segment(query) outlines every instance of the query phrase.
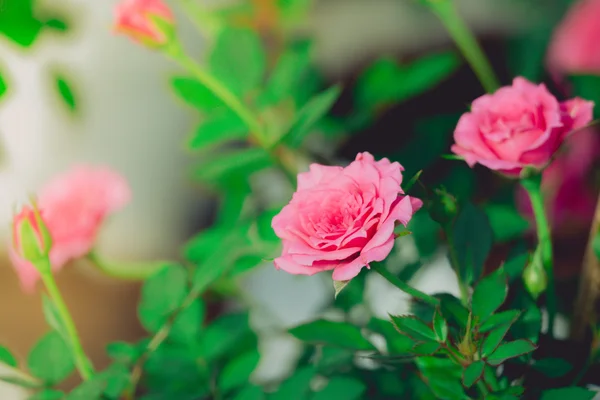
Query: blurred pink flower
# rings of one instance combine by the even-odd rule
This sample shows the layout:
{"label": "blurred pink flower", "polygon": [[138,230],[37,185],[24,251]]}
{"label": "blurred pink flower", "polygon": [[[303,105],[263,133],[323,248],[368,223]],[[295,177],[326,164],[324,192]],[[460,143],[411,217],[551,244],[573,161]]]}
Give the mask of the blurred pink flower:
{"label": "blurred pink flower", "polygon": [[116,30],[125,34],[135,41],[153,47],[159,46],[166,43],[174,22],[174,17],[169,7],[160,0],[125,0],[116,6],[115,15],[116,20],[115,24]]}
{"label": "blurred pink flower", "polygon": [[[596,201],[594,192],[586,180],[595,160],[600,154],[600,142],[597,132],[589,128],[576,133],[567,140],[565,152],[558,155],[549,167],[543,172],[542,189],[546,198],[546,208],[552,225],[557,227],[567,222],[579,221],[586,222],[593,217]],[[521,213],[529,218],[534,219],[529,198],[525,190],[519,186],[516,195],[517,206]]]}
{"label": "blurred pink flower", "polygon": [[345,167],[311,164],[309,172],[298,174],[298,187],[291,200],[272,221],[272,227],[283,243],[283,254],[274,261],[276,267],[292,274],[312,275],[327,270],[333,270],[333,279],[339,281],[350,280],[371,262],[384,260],[392,250],[395,239],[394,230],[397,222],[406,225],[422,205],[422,201],[405,195],[401,188],[403,168],[398,162],[392,163],[386,158],[377,161],[367,152],[358,154],[354,162]]}
{"label": "blurred pink flower", "polygon": [[566,16],[556,29],[549,47],[547,57],[547,63],[550,71],[556,75],[584,73],[600,74],[600,0],[581,0],[572,6]]}
{"label": "blurred pink flower", "polygon": [[518,176],[524,167],[544,168],[562,144],[569,133],[586,125],[592,118],[593,103],[577,98],[560,102],[549,92],[543,84],[536,85],[521,77],[516,77],[511,86],[502,87],[492,94],[486,94],[473,101],[471,111],[462,115],[454,132],[455,143],[452,147],[452,152],[462,157],[472,167],[477,163],[508,175]]}
{"label": "blurred pink flower", "polygon": [[[77,166],[64,174],[57,176],[39,191],[38,207],[51,235],[53,244],[50,253],[50,259],[54,271],[59,270],[70,260],[84,256],[92,250],[97,235],[104,220],[107,216],[123,207],[130,201],[131,193],[128,183],[122,176],[108,168],[103,167]],[[11,246],[11,258],[25,290],[31,292],[40,276],[33,265],[18,255]]]}

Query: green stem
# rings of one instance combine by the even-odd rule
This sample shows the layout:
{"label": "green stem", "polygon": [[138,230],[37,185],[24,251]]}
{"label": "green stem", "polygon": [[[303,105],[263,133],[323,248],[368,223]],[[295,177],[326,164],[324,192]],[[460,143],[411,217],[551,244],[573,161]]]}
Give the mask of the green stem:
{"label": "green stem", "polygon": [[439,18],[473,70],[484,88],[488,93],[492,93],[500,86],[497,78],[488,60],[474,36],[458,13],[452,0],[430,0],[426,3]]}
{"label": "green stem", "polygon": [[486,386],[484,381],[480,379],[480,380],[477,381],[477,386],[479,390],[481,393],[483,399],[485,399],[488,397],[489,393],[487,386]]}
{"label": "green stem", "polygon": [[190,72],[208,89],[217,97],[246,124],[250,131],[250,136],[254,138],[259,146],[267,148],[267,136],[261,124],[252,111],[234,94],[217,79],[201,67],[184,52],[178,44],[176,44],[166,52],[171,56],[171,58],[184,68]]}
{"label": "green stem", "polygon": [[541,190],[541,174],[534,174],[536,175],[521,180],[521,184],[528,193],[530,199],[536,222],[538,241],[538,245],[541,251],[542,264],[547,276],[548,286],[546,290],[546,299],[548,315],[548,334],[553,338],[554,323],[557,310],[557,299],[554,274],[553,269],[553,257],[552,248],[551,231],[544,207],[544,202]]}
{"label": "green stem", "polygon": [[66,334],[70,342],[70,347],[72,351],[76,368],[84,381],[89,379],[93,376],[94,372],[92,364],[86,355],[80,341],[75,325],[53,276],[50,260],[47,257],[35,264],[40,273],[43,282],[49,295],[55,306],[60,318]]}
{"label": "green stem", "polygon": [[453,234],[451,229],[445,229],[444,228],[448,245],[448,250],[449,258],[451,266],[454,271],[456,275],[460,293],[461,302],[464,307],[468,308],[469,300],[469,294],[468,285],[463,281],[461,277],[458,259],[455,248],[455,243]]}
{"label": "green stem", "polygon": [[264,127],[251,109],[246,106],[243,102],[216,78],[199,65],[184,52],[179,43],[175,43],[165,51],[170,57],[182,67],[191,73],[208,89],[245,123],[249,130],[249,135],[254,143],[268,152],[274,162],[279,166],[293,186],[295,186],[297,173],[295,163],[298,154],[283,146],[275,147],[269,137]]}
{"label": "green stem", "polygon": [[402,291],[413,297],[422,301],[434,307],[438,307],[439,303],[438,299],[416,289],[407,284],[391,273],[380,263],[372,263],[370,268],[378,273],[389,282],[395,286]]}

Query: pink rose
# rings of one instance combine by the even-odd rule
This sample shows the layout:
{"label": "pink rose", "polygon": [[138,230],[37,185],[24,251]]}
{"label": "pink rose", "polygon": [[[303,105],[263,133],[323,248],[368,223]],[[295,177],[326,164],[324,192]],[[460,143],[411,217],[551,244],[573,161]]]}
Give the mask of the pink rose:
{"label": "pink rose", "polygon": [[[42,218],[46,224],[52,238],[52,247],[50,251],[50,259],[54,271],[59,270],[70,260],[84,256],[92,250],[97,235],[104,220],[108,215],[124,206],[129,202],[131,195],[130,189],[125,179],[117,173],[107,168],[97,167],[79,166],[64,174],[56,177],[39,191],[38,204]],[[25,290],[32,291],[39,277],[38,273],[31,264],[20,256],[11,248],[11,258]]]}
{"label": "pink rose", "polygon": [[573,5],[564,19],[555,31],[547,55],[547,63],[550,71],[558,75],[583,73],[600,74],[600,0],[582,0]]}
{"label": "pink rose", "polygon": [[[542,187],[550,220],[555,227],[559,227],[563,224],[575,221],[585,223],[593,218],[596,197],[587,180],[588,175],[593,166],[593,162],[600,154],[600,141],[595,131],[591,129],[586,129],[575,134],[566,141],[567,152],[559,154],[550,166],[543,171]],[[529,197],[522,187],[518,186],[516,194],[517,207],[521,213],[533,220],[533,214]]]}
{"label": "pink rose", "polygon": [[398,162],[392,163],[386,158],[376,162],[370,153],[360,153],[347,168],[311,164],[309,172],[298,174],[298,188],[292,199],[272,221],[272,227],[283,243],[283,254],[274,260],[276,267],[292,274],[311,275],[322,271],[333,270],[333,279],[337,281],[350,280],[359,274],[360,270],[371,262],[384,260],[392,249],[395,239],[394,230],[397,221],[406,226],[412,216],[423,204],[420,200],[406,196],[401,188],[403,168]]}
{"label": "pink rose", "polygon": [[548,164],[569,133],[586,125],[592,118],[593,103],[576,98],[561,103],[542,85],[535,85],[523,78],[514,78],[513,86],[501,88],[493,94],[484,95],[474,101],[470,112],[465,113],[460,119],[454,133],[455,143],[452,147],[452,152],[464,158],[471,168],[477,163],[509,175],[518,175],[525,166],[541,168]]}
{"label": "pink rose", "polygon": [[168,7],[160,0],[124,0],[121,4],[117,5],[116,12],[116,30],[124,33],[129,36],[135,41],[152,47],[156,47],[167,43],[172,32],[172,26],[174,22],[174,18],[172,13]]}

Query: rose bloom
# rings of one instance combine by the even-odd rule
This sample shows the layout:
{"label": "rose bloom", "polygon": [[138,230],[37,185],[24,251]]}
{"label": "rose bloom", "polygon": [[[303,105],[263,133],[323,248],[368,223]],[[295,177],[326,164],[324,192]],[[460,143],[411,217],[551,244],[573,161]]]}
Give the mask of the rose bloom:
{"label": "rose bloom", "polygon": [[[52,245],[49,256],[54,271],[59,270],[70,260],[84,256],[92,250],[96,237],[105,218],[112,213],[125,206],[131,198],[130,188],[126,180],[119,174],[107,168],[83,166],[79,166],[51,180],[39,193],[38,204],[41,216],[49,231],[52,239]],[[10,255],[25,291],[32,291],[39,277],[38,272],[32,264],[18,255],[15,249],[11,247]]]}
{"label": "rose bloom", "polygon": [[547,63],[550,71],[554,74],[600,74],[600,0],[582,0],[575,3],[554,32],[547,54]]}
{"label": "rose bloom", "polygon": [[517,76],[511,86],[501,88],[494,93],[481,96],[472,103],[471,111],[464,114],[460,119],[454,133],[455,143],[452,147],[452,152],[462,157],[472,167],[477,163],[508,175],[518,176],[524,167],[544,168],[571,131],[584,127],[592,118],[593,103],[577,98],[560,102],[549,92],[543,84],[537,85]]}
{"label": "rose bloom", "polygon": [[[594,217],[596,197],[587,179],[595,161],[600,154],[600,139],[597,132],[589,128],[575,134],[566,141],[566,151],[558,155],[551,165],[544,170],[542,180],[542,189],[544,193],[546,207],[552,225],[557,228],[576,222],[586,224]],[[533,220],[533,214],[529,197],[522,187],[518,185],[516,193],[516,201],[519,211],[525,216]]]}
{"label": "rose bloom", "polygon": [[312,275],[322,271],[333,270],[333,279],[337,281],[349,280],[357,276],[363,267],[368,267],[370,262],[385,260],[392,249],[395,239],[394,229],[397,221],[406,226],[412,216],[422,205],[421,200],[406,196],[401,188],[403,167],[397,162],[392,163],[385,158],[376,162],[370,153],[359,153],[353,163],[345,167],[311,164],[309,172],[298,174],[298,187],[292,199],[272,221],[272,227],[283,243],[282,255],[274,260],[276,267],[292,274]]}
{"label": "rose bloom", "polygon": [[174,22],[174,18],[170,9],[160,0],[125,0],[117,6],[115,13],[116,21],[115,23],[117,31],[122,32],[131,37],[134,41],[154,47],[165,44],[168,40],[168,32],[165,32],[164,27],[157,25],[153,18],[157,18],[165,22],[165,26],[171,26]]}

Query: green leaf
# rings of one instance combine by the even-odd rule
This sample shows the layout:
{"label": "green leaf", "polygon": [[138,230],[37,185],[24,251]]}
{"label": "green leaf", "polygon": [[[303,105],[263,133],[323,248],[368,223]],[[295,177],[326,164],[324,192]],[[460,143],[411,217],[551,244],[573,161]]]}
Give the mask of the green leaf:
{"label": "green leaf", "polygon": [[466,328],[469,316],[469,311],[462,304],[460,300],[453,296],[449,294],[442,294],[437,296],[440,300],[440,311],[442,315],[446,320],[449,324],[457,326],[463,329]]}
{"label": "green leaf", "polygon": [[23,47],[30,47],[37,38],[43,26],[43,22],[35,18],[33,0],[21,0],[17,1],[12,1],[3,3],[0,9],[0,34],[4,34],[7,38],[11,40],[16,44]]}
{"label": "green leaf", "polygon": [[440,343],[436,342],[422,342],[424,343],[419,343],[414,346],[412,350],[413,353],[420,356],[430,356],[437,352],[440,348],[441,347]]}
{"label": "green leaf", "polygon": [[545,358],[540,360],[536,360],[532,366],[533,369],[551,378],[557,378],[565,375],[571,371],[573,367],[570,363],[565,360],[561,358]]}
{"label": "green leaf", "polygon": [[193,301],[189,306],[178,315],[173,324],[170,334],[170,338],[175,342],[186,344],[187,343],[195,343],[199,336],[204,318],[205,312],[205,307],[203,301],[198,298]]}
{"label": "green leaf", "polygon": [[333,284],[335,292],[334,297],[337,298],[338,294],[352,281],[348,280],[346,281],[333,281]]}
{"label": "green leaf", "polygon": [[503,270],[497,270],[484,278],[476,285],[472,297],[472,311],[474,316],[482,323],[492,316],[492,315],[504,302],[508,293],[508,287],[506,278]]}
{"label": "green leaf", "polygon": [[523,291],[517,295],[510,308],[516,308],[524,310],[519,318],[516,322],[515,322],[511,331],[512,337],[516,339],[526,339],[536,343],[540,334],[542,322],[542,315],[540,310],[535,303],[528,294]]}
{"label": "green leaf", "polygon": [[462,380],[463,384],[466,388],[470,388],[474,384],[480,379],[483,373],[485,365],[483,361],[479,360],[472,363],[464,369],[463,374]]}
{"label": "green leaf", "polygon": [[58,18],[53,18],[49,19],[44,22],[44,27],[49,28],[62,33],[66,32],[69,30],[69,26],[66,21]]}
{"label": "green leaf", "polygon": [[425,323],[413,316],[391,316],[391,320],[398,331],[416,340],[425,341],[437,341],[436,335],[432,329]]}
{"label": "green leaf", "polygon": [[445,342],[447,340],[448,332],[448,325],[447,323],[441,314],[440,310],[436,309],[433,320],[433,328],[438,340],[441,342]]}
{"label": "green leaf", "polygon": [[8,90],[8,85],[3,75],[3,73],[0,73],[0,98],[3,97]]}
{"label": "green leaf", "polygon": [[359,328],[348,323],[342,322],[337,322],[325,320],[316,320],[311,322],[298,326],[289,330],[290,334],[302,341],[315,344],[321,344],[357,350],[375,350],[374,346],[367,340],[362,335]]}
{"label": "green leaf", "polygon": [[255,340],[255,336],[250,329],[247,312],[239,314],[225,314],[216,319],[201,332],[201,341],[202,353],[205,359],[209,362],[217,360],[230,354],[235,354],[236,346]]}
{"label": "green leaf", "polygon": [[190,149],[195,150],[223,144],[223,143],[234,140],[243,140],[247,138],[248,130],[244,122],[235,114],[227,110],[222,110],[224,111],[210,116],[207,120],[202,122],[190,139],[188,145]]}
{"label": "green leaf", "polygon": [[224,153],[219,153],[212,157],[206,157],[200,165],[196,169],[195,175],[197,179],[214,185],[218,187],[230,180],[239,177],[247,177],[252,173],[264,169],[273,165],[270,155],[264,149],[256,147],[243,148],[245,149],[234,150]]}
{"label": "green leaf", "polygon": [[110,358],[118,362],[121,362],[127,364],[131,364],[137,361],[137,360],[141,354],[140,346],[133,344],[125,342],[115,342],[107,344],[106,351]]}
{"label": "green leaf", "polygon": [[460,64],[460,60],[455,53],[447,52],[425,56],[407,65],[399,65],[393,60],[384,58],[377,61],[362,74],[356,86],[356,99],[358,108],[366,107],[371,108],[392,103],[400,102],[425,92],[434,87],[453,73]]}
{"label": "green leaf", "polygon": [[364,399],[363,395],[366,390],[366,386],[360,381],[352,378],[344,377],[334,377],[330,379],[325,388],[320,391],[315,393],[311,398],[311,400],[329,400],[334,399],[355,400]]}
{"label": "green leaf", "polygon": [[275,66],[268,79],[265,92],[269,103],[275,103],[280,101],[289,96],[292,96],[302,82],[302,78],[310,68],[310,46],[305,43],[303,45],[287,48],[279,57]]}
{"label": "green leaf", "polygon": [[7,347],[3,346],[0,345],[0,363],[3,363],[9,366],[17,368],[16,367],[18,366],[18,362],[14,356]]}
{"label": "green leaf", "polygon": [[211,111],[223,107],[222,101],[218,98],[207,88],[201,83],[195,79],[187,77],[173,77],[171,80],[171,85],[176,95],[189,105],[197,109]]}
{"label": "green leaf", "polygon": [[314,366],[307,366],[295,370],[293,375],[288,378],[281,384],[276,392],[269,397],[269,400],[306,400],[310,389],[310,384],[316,373]]}
{"label": "green leaf", "polygon": [[97,375],[91,379],[84,382],[68,394],[65,400],[102,400],[102,396],[104,391],[106,387],[106,381],[102,377]]}
{"label": "green leaf", "polygon": [[[65,393],[61,391],[52,389],[45,389],[41,391],[36,393],[29,397],[28,396],[28,400],[60,400],[64,399]],[[89,399],[92,400],[94,399]]]}
{"label": "green leaf", "polygon": [[434,398],[454,400],[465,400],[468,398],[465,393],[461,383],[462,375],[462,367],[461,367],[448,358],[426,357],[420,357],[416,359],[416,363],[428,383],[429,388],[437,396]]}
{"label": "green leaf", "polygon": [[258,364],[260,357],[258,351],[254,349],[234,359],[225,366],[219,377],[218,384],[219,389],[225,393],[230,391],[245,384]]}
{"label": "green leaf", "polygon": [[511,326],[511,323],[506,323],[499,326],[490,331],[483,341],[481,348],[481,354],[483,358],[493,353],[500,344],[508,332]]}
{"label": "green leaf", "polygon": [[368,324],[368,328],[377,333],[383,336],[386,340],[388,353],[395,355],[406,355],[412,352],[415,342],[407,336],[399,333],[391,322],[373,317]]}
{"label": "green leaf", "polygon": [[71,112],[76,111],[78,103],[76,95],[72,87],[72,84],[69,83],[65,76],[58,74],[54,76],[55,83],[55,87],[63,102]]}
{"label": "green leaf", "polygon": [[513,207],[506,205],[493,204],[485,207],[485,211],[488,217],[493,233],[495,239],[499,242],[505,242],[520,237],[529,229],[530,225],[528,221],[522,217],[517,210]]}
{"label": "green leaf", "polygon": [[564,387],[566,388],[554,389],[545,391],[542,393],[541,400],[592,400],[598,393],[584,388],[578,387]]}
{"label": "green leaf", "polygon": [[520,339],[515,341],[505,343],[499,346],[492,354],[488,356],[486,361],[491,365],[499,365],[508,359],[518,357],[531,352],[535,350],[536,346],[531,342],[524,339]]}
{"label": "green leaf", "polygon": [[470,203],[466,203],[455,220],[453,227],[453,234],[455,249],[457,255],[460,275],[463,281],[469,284],[478,279],[483,271],[483,267],[493,243],[493,233],[487,217],[485,213]]}
{"label": "green leaf", "polygon": [[518,310],[508,310],[503,312],[495,314],[488,318],[484,323],[479,326],[479,332],[484,333],[489,331],[499,326],[507,324],[512,324],[518,319],[522,312]]}
{"label": "green leaf", "polygon": [[187,276],[186,270],[179,266],[172,265],[164,268],[146,280],[142,289],[141,298],[138,308],[138,314],[140,321],[146,330],[153,333],[157,331],[167,320],[172,312],[180,306],[188,291]]}
{"label": "green leaf", "polygon": [[327,114],[342,92],[340,86],[334,86],[314,96],[306,105],[305,105],[298,111],[295,120],[287,133],[285,134],[283,140],[295,147],[300,146],[307,134],[311,133],[311,129]]}
{"label": "green leaf", "polygon": [[241,97],[251,90],[256,88],[260,85],[264,75],[266,67],[266,55],[261,42],[260,37],[256,33],[249,29],[226,28],[220,32],[216,40],[213,50],[209,57],[209,63],[211,71],[215,77],[225,84],[232,92]]}
{"label": "green leaf", "polygon": [[262,388],[250,384],[241,389],[240,391],[234,398],[234,400],[265,400],[265,394]]}
{"label": "green leaf", "polygon": [[72,355],[68,345],[65,342],[59,333],[52,331],[44,336],[34,345],[29,354],[27,360],[27,365],[30,372],[35,376],[47,383],[52,385],[60,382],[71,374],[74,369],[74,365]]}

